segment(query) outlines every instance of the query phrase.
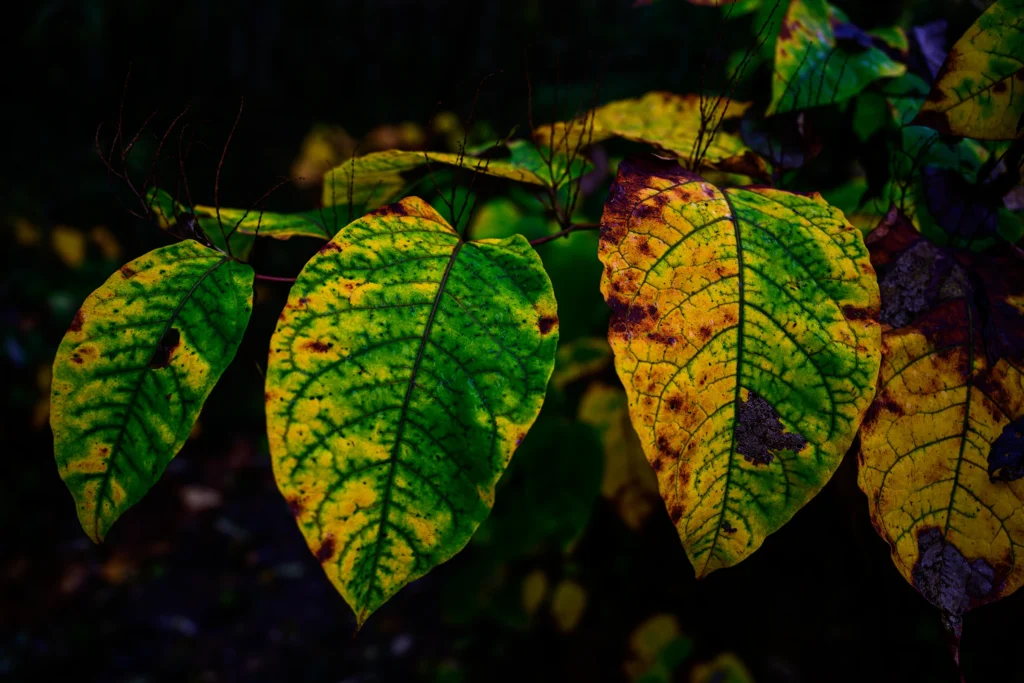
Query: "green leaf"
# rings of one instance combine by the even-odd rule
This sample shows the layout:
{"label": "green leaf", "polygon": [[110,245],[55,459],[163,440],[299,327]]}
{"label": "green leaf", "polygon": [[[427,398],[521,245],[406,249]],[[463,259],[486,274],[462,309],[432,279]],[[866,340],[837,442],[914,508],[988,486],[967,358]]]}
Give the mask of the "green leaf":
{"label": "green leaf", "polygon": [[248,322],[252,304],[253,270],[191,240],[157,249],[125,265],[86,299],[61,343],[54,362],[51,395],[51,417],[58,468],[74,499],[83,530],[99,543],[116,520],[151,488],[187,439],[206,398],[234,356]]}
{"label": "green leaf", "polygon": [[781,23],[775,49],[775,62],[772,85],[772,99],[766,114],[771,115],[837,103],[853,97],[874,81],[883,78],[900,76],[906,72],[906,66],[894,61],[877,47],[857,48],[840,46],[837,42],[833,26],[839,22],[830,17],[830,6],[823,0],[792,0]]}
{"label": "green leaf", "polygon": [[677,166],[633,159],[622,163],[602,219],[601,261],[606,265],[601,289],[614,314],[608,331],[617,370],[628,394],[630,414],[680,537],[699,577],[743,560],[819,491],[839,465],[871,400],[879,364],[879,290],[862,235],[818,195],[799,195],[767,188],[720,189]]}
{"label": "green leaf", "polygon": [[[324,177],[323,206],[350,205],[371,211],[392,201],[413,185],[408,172],[419,170],[431,174],[435,168],[464,168],[469,171],[539,186],[559,187],[572,180],[578,180],[583,168],[582,163],[573,162],[572,176],[565,171],[569,167],[565,158],[556,154],[552,161],[554,172],[549,171],[541,155],[529,141],[519,140],[506,143],[511,158],[487,158],[461,155],[453,153],[388,150],[354,158],[328,172]],[[494,147],[494,152],[500,152],[502,147]]]}
{"label": "green leaf", "polygon": [[147,192],[147,203],[161,229],[170,231],[185,239],[194,239],[202,241],[225,253],[229,252],[226,244],[231,243],[230,253],[236,258],[247,260],[254,242],[253,236],[236,231],[228,236],[233,225],[223,221],[219,222],[216,217],[216,210],[212,207],[195,207],[192,211],[185,205],[178,202],[168,193],[158,188],[153,188]]}
{"label": "green leaf", "polygon": [[1024,24],[1024,0],[996,0],[954,45],[939,72],[934,85],[915,123],[928,126],[945,134],[991,140],[1008,140],[1021,136],[1024,119]]}
{"label": "green leaf", "polygon": [[335,586],[355,612],[359,624],[402,587],[459,552],[491,509],[496,483],[539,412],[554,363],[559,327],[552,287],[534,250],[522,236],[466,243],[426,201],[413,197],[371,213],[345,227],[309,261],[294,285],[271,342],[266,387],[268,434],[275,476],[310,547]]}
{"label": "green leaf", "polygon": [[[334,207],[295,213],[279,213],[232,208],[221,208],[219,222],[215,207],[196,205],[190,212],[188,207],[177,202],[164,191],[155,188],[150,191],[148,200],[163,229],[178,225],[178,216],[191,213],[213,245],[221,248],[224,242],[220,227],[223,224],[224,234],[232,233],[230,239],[235,257],[247,256],[256,235],[280,239],[289,239],[293,237],[311,237],[328,240],[334,234],[336,221],[340,219]],[[244,247],[244,252],[240,254],[236,246]]]}

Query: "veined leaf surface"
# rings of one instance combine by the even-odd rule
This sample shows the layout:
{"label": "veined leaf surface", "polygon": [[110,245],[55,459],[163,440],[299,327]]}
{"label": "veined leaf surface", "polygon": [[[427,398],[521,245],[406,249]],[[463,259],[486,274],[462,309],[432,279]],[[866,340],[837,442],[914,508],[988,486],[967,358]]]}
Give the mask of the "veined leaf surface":
{"label": "veined leaf surface", "polygon": [[939,72],[934,85],[915,123],[931,127],[944,134],[991,140],[1012,139],[1024,132],[1024,6],[1024,0],[996,0],[954,45]]}
{"label": "veined leaf surface", "polygon": [[423,167],[465,168],[470,171],[534,185],[559,187],[571,180],[578,180],[582,174],[580,163],[573,165],[573,174],[566,172],[569,167],[566,157],[556,154],[552,161],[554,173],[550,172],[532,143],[521,140],[509,142],[507,146],[511,155],[508,159],[492,159],[461,155],[455,153],[388,150],[354,158],[330,170],[324,177],[323,194],[323,206],[350,205],[371,210],[389,203],[412,185],[403,174]]}
{"label": "veined leaf surface", "polygon": [[559,328],[552,286],[534,250],[522,236],[466,243],[423,199],[408,198],[350,223],[310,260],[295,283],[272,340],[267,376],[268,433],[275,475],[305,537],[334,585],[354,610],[359,624],[399,589],[459,552],[491,509],[495,486],[514,450],[537,417],[554,363]]}
{"label": "veined leaf surface", "polygon": [[51,418],[58,469],[74,498],[83,530],[99,543],[116,520],[151,488],[186,440],[206,398],[234,356],[248,322],[252,304],[253,270],[191,240],[157,249],[123,266],[86,299],[61,343],[54,362],[51,395]]}
{"label": "veined leaf surface", "polygon": [[330,239],[334,233],[335,209],[329,206],[321,210],[292,213],[279,213],[233,208],[221,208],[219,225],[215,207],[197,205],[189,211],[188,207],[175,201],[168,193],[155,188],[151,193],[152,208],[163,228],[176,224],[178,215],[192,213],[204,232],[217,247],[224,243],[220,228],[221,223],[225,234],[235,231],[231,236],[233,251],[237,240],[244,240],[247,247],[251,249],[252,239],[256,235],[280,239],[288,239],[292,237],[313,237],[321,239]]}
{"label": "veined leaf surface", "polygon": [[[682,95],[655,91],[638,98],[615,101],[596,108],[586,116],[572,121],[539,127],[535,134],[538,144],[567,153],[615,137],[619,137],[646,144],[673,155],[684,162],[702,151],[697,138],[711,139],[704,154],[704,165],[709,168],[761,177],[767,176],[768,169],[764,160],[748,147],[738,135],[719,130],[712,137],[713,129],[720,120],[739,119],[751,104],[724,99],[708,129],[702,132],[700,96],[694,94]],[[710,108],[714,102],[713,97],[705,106]]]}
{"label": "veined leaf surface", "polygon": [[[871,517],[877,531],[890,545],[893,561],[905,579],[942,611],[947,627],[959,638],[961,617],[967,610],[1010,594],[1024,583],[1024,479],[1000,476],[998,443],[1001,437],[1024,430],[1019,420],[1024,416],[1024,366],[1019,355],[1014,359],[986,352],[992,340],[985,339],[978,309],[961,297],[945,302],[908,326],[884,332],[877,398],[862,426],[859,483],[867,495]],[[1024,312],[1024,302],[1017,296],[1017,316]]]}
{"label": "veined leaf surface", "polygon": [[831,104],[849,99],[879,78],[900,76],[906,72],[906,66],[893,61],[886,53],[874,46],[863,49],[842,47],[837,44],[829,5],[823,0],[791,0],[781,23],[775,46],[775,60],[772,85],[772,100],[767,111],[769,115]]}
{"label": "veined leaf surface", "polygon": [[873,395],[879,360],[879,291],[861,234],[817,195],[807,196],[763,188],[721,190],[679,167],[643,160],[623,161],[602,218],[601,260],[605,265],[602,290],[614,313],[609,333],[617,370],[629,397],[630,414],[677,530],[699,577],[742,560],[758,548],[766,536],[779,528],[828,481],[850,444]]}

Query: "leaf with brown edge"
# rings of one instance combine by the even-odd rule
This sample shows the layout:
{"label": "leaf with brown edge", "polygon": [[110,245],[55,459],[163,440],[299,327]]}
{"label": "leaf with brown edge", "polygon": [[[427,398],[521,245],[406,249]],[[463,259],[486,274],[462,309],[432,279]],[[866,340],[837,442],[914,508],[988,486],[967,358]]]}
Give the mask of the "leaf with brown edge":
{"label": "leaf with brown edge", "polygon": [[[880,78],[896,77],[906,73],[906,66],[895,62],[882,50],[874,46],[850,45],[850,41],[838,42],[836,32],[838,28],[849,26],[825,0],[791,0],[781,23],[775,46],[775,59],[772,84],[772,99],[767,111],[769,115],[833,104],[849,99]],[[850,32],[860,31],[851,26]]]}
{"label": "leaf with brown edge", "polygon": [[646,160],[624,160],[602,216],[600,257],[605,266],[601,289],[613,312],[609,333],[617,371],[627,391],[631,419],[658,479],[661,495],[699,577],[745,559],[822,488],[839,465],[873,396],[879,355],[878,289],[861,233],[817,195],[801,195],[766,188],[720,189],[676,165]]}
{"label": "leaf with brown edge", "polygon": [[1019,137],[1022,133],[1021,122],[1024,118],[1024,0],[996,0],[954,45],[940,69],[933,87],[914,123],[932,128],[944,134],[987,140],[1007,140]]}
{"label": "leaf with brown edge", "polygon": [[[546,146],[567,154],[611,138],[618,137],[646,144],[686,162],[703,152],[703,167],[761,178],[769,177],[769,170],[765,161],[744,143],[739,135],[721,130],[713,131],[718,122],[738,120],[751,105],[724,98],[717,108],[714,120],[703,130],[701,122],[701,98],[695,94],[684,95],[655,91],[638,98],[615,101],[599,107],[576,119],[538,127],[533,137],[542,148]],[[704,105],[709,108],[714,102],[713,98]]]}
{"label": "leaf with brown edge", "polygon": [[890,546],[894,563],[905,579],[942,612],[943,620],[958,645],[963,613],[973,608],[1008,595],[1024,584],[1024,563],[1020,559],[1024,541],[1024,480],[992,476],[1004,466],[996,444],[1009,425],[1024,416],[1024,365],[1017,359],[1001,358],[993,362],[987,359],[979,309],[963,297],[945,302],[909,326],[884,332],[877,398],[862,423],[858,483],[867,496],[871,518],[878,533]]}

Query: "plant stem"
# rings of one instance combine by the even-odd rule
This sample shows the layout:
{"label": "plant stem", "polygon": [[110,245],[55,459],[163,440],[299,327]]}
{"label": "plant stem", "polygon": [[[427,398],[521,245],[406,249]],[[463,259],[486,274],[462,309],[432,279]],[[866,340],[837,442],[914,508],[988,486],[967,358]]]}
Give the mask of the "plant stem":
{"label": "plant stem", "polygon": [[572,232],[583,230],[596,230],[600,228],[600,223],[579,223],[571,225],[556,233],[530,241],[531,246],[536,246],[559,238],[568,236]]}
{"label": "plant stem", "polygon": [[277,282],[294,283],[297,279],[293,277],[281,277],[258,274],[256,274],[255,279],[257,280],[273,282]]}

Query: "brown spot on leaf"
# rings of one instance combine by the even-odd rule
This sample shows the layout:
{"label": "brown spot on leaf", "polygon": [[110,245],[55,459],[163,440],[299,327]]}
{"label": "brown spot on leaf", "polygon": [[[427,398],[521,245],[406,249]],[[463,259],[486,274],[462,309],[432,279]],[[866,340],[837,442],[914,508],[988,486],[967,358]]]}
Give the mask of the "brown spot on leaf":
{"label": "brown spot on leaf", "polygon": [[[944,135],[951,135],[952,133],[947,117],[944,113],[929,110],[920,112],[911,124],[928,127],[933,129]],[[934,94],[939,89],[935,89],[932,94]]]}
{"label": "brown spot on leaf", "polygon": [[337,244],[332,241],[324,244],[319,250],[319,254],[326,254],[341,251],[341,247]]}
{"label": "brown spot on leaf", "polygon": [[80,365],[83,363],[83,359],[77,354],[73,354],[71,358],[71,361],[76,364]]}
{"label": "brown spot on leaf", "polygon": [[655,458],[651,463],[652,469],[656,472],[660,472],[663,468],[663,461],[659,458]]}
{"label": "brown spot on leaf", "polygon": [[669,514],[670,518],[674,524],[679,522],[682,516],[682,510],[681,506],[676,505],[669,510]]}
{"label": "brown spot on leaf", "polygon": [[303,511],[303,507],[301,499],[296,496],[292,496],[287,499],[288,506],[291,512],[295,518],[300,517]]}
{"label": "brown spot on leaf", "polygon": [[747,400],[739,403],[735,430],[736,450],[749,462],[756,465],[767,465],[774,461],[775,453],[781,450],[790,450],[795,453],[800,452],[808,442],[800,433],[785,433],[778,413],[773,406],[751,390]]}
{"label": "brown spot on leaf", "polygon": [[1001,80],[993,84],[992,88],[992,92],[999,94],[1006,92],[1007,88],[1006,82]]}
{"label": "brown spot on leaf", "polygon": [[677,395],[670,397],[667,401],[667,406],[670,411],[675,412],[680,412],[685,405],[685,401],[683,399],[681,395]]}
{"label": "brown spot on leaf", "polygon": [[543,316],[538,321],[538,328],[541,334],[546,335],[558,324],[558,318],[555,316]]}
{"label": "brown spot on leaf", "polygon": [[84,316],[83,312],[79,309],[75,314],[69,328],[70,331],[77,332],[81,330],[84,322]]}
{"label": "brown spot on leaf", "polygon": [[870,312],[865,308],[847,305],[842,308],[843,316],[848,320],[865,320],[870,318]]}
{"label": "brown spot on leaf", "polygon": [[123,265],[119,270],[120,274],[124,279],[128,279],[132,277],[138,273],[127,265]]}
{"label": "brown spot on leaf", "polygon": [[179,345],[181,340],[181,336],[179,330],[172,327],[165,332],[158,343],[149,362],[148,367],[152,369],[160,369],[165,368],[169,365],[172,354]]}
{"label": "brown spot on leaf", "polygon": [[335,540],[332,535],[328,534],[325,538],[322,544],[316,553],[316,557],[319,562],[323,564],[330,560],[335,551]]}
{"label": "brown spot on leaf", "polygon": [[736,533],[737,529],[730,524],[727,520],[723,519],[721,523],[721,528],[725,533],[730,534]]}
{"label": "brown spot on leaf", "polygon": [[325,342],[318,340],[312,340],[304,343],[302,346],[306,349],[316,353],[325,353],[332,348],[333,344],[329,342]]}
{"label": "brown spot on leaf", "polygon": [[699,328],[697,333],[701,340],[701,341],[705,342],[709,340],[712,334],[712,328],[708,325],[703,325]]}

